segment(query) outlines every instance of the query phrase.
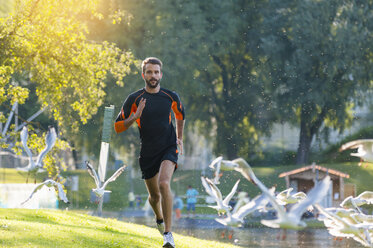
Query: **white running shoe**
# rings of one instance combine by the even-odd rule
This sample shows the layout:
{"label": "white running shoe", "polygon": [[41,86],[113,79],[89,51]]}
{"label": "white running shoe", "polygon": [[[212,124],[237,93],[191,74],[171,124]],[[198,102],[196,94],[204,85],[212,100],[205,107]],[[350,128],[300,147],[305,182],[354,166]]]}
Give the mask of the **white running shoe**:
{"label": "white running shoe", "polygon": [[163,235],[165,230],[164,222],[163,222],[159,224],[157,222],[156,225],[157,223],[157,228],[161,235]]}
{"label": "white running shoe", "polygon": [[164,239],[163,248],[175,248],[175,245],[173,237],[171,232],[168,232],[168,234],[164,234],[163,237]]}

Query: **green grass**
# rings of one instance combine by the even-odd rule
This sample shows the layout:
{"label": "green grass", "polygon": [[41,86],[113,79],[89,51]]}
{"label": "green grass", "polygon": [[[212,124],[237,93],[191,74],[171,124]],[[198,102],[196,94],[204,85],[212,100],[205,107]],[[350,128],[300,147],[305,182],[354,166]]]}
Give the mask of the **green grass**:
{"label": "green grass", "polygon": [[[161,247],[163,240],[157,229],[135,224],[123,222],[113,219],[106,219],[87,215],[75,212],[58,210],[37,210],[15,209],[0,209],[0,243],[1,247],[43,247],[47,248],[52,247],[64,248],[79,247],[104,247],[108,248],[125,247],[136,248],[145,247],[143,248]],[[177,247],[181,248],[194,247],[232,248],[236,246],[230,244],[204,240],[186,236],[175,233],[174,236]]]}

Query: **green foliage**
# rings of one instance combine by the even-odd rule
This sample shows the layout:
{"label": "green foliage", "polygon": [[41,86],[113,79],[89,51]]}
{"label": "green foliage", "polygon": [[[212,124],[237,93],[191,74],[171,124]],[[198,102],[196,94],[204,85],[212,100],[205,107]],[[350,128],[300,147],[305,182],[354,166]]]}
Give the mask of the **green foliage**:
{"label": "green foliage", "polygon": [[15,72],[21,73],[28,72],[26,79],[35,84],[38,97],[43,107],[48,106],[55,120],[59,122],[62,128],[76,130],[79,121],[85,123],[96,113],[98,108],[103,102],[105,83],[107,72],[111,73],[120,85],[122,78],[130,72],[130,66],[133,62],[133,56],[127,52],[123,52],[112,43],[105,42],[99,43],[87,39],[88,31],[86,21],[81,17],[94,18],[101,15],[97,11],[98,1],[80,1],[18,0],[15,5],[15,11],[4,18],[0,18],[0,43],[1,51],[0,55],[1,81],[3,88],[1,104],[7,100],[23,102],[27,97],[27,90],[23,87],[12,84],[9,80]]}
{"label": "green foliage", "polygon": [[[99,42],[89,39],[89,31],[87,23],[92,19],[106,19],[119,21],[124,16],[124,11],[114,10],[106,16],[98,12],[99,0],[68,0],[64,1],[44,0],[18,0],[14,2],[13,10],[0,19],[0,105],[11,105],[15,102],[22,104],[26,102],[30,95],[36,94],[40,108],[48,107],[47,111],[58,125],[60,133],[77,133],[80,123],[85,124],[96,112],[103,103],[105,95],[106,80],[109,74],[119,86],[123,86],[122,80],[131,70],[130,66],[135,62],[132,54],[121,50],[115,44],[104,41]],[[59,169],[54,165],[58,162],[57,156],[50,156],[46,158],[45,163],[49,172],[55,177]],[[39,145],[32,148],[39,151],[42,145],[41,137],[31,136],[30,143]],[[56,149],[66,147],[66,142],[58,141],[54,149],[56,154]],[[11,128],[10,132],[14,140],[18,134]],[[35,92],[30,92],[31,88]]]}
{"label": "green foliage", "polygon": [[295,165],[296,163],[296,152],[294,151],[289,151],[283,150],[276,148],[278,149],[271,150],[267,150],[263,151],[259,154],[257,154],[250,159],[249,161],[252,165],[259,166],[264,166],[269,165],[276,166],[291,165]]}
{"label": "green foliage", "polygon": [[372,42],[372,27],[367,23],[372,21],[372,17],[367,14],[371,8],[372,2],[364,4],[354,1],[341,2],[337,1],[303,1],[299,2],[271,0],[272,8],[264,9],[265,29],[261,46],[267,57],[264,65],[272,83],[280,119],[291,122],[300,126],[300,140],[297,163],[306,163],[307,161],[310,144],[315,134],[319,132],[321,125],[341,131],[350,126],[352,122],[352,110],[354,106],[362,104],[365,100],[365,95],[361,92],[366,92],[371,86],[371,68],[372,56],[370,51]]}

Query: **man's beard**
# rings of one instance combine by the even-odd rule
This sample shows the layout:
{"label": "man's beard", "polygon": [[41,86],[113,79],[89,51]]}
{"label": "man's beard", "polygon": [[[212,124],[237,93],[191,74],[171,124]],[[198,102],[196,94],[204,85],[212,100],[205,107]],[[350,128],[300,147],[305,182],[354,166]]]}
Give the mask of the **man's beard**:
{"label": "man's beard", "polygon": [[[159,84],[161,79],[157,80],[153,78],[149,79],[151,80],[145,80],[146,83],[148,87],[153,88],[157,88],[157,87]],[[151,81],[156,81],[153,85],[151,82]]]}

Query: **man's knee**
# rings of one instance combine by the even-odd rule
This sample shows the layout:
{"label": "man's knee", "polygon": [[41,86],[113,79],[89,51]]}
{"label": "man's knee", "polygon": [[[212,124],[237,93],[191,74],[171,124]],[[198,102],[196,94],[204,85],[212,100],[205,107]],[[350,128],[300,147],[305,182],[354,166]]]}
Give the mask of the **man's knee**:
{"label": "man's knee", "polygon": [[167,180],[162,180],[159,182],[159,186],[161,191],[169,190],[170,188],[170,182]]}
{"label": "man's knee", "polygon": [[160,194],[151,194],[151,196],[150,194],[148,198],[149,202],[149,203],[153,203],[155,204],[159,202],[160,200],[160,196],[161,198]]}

